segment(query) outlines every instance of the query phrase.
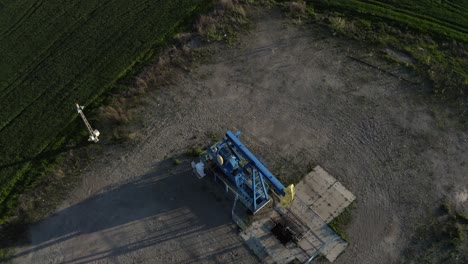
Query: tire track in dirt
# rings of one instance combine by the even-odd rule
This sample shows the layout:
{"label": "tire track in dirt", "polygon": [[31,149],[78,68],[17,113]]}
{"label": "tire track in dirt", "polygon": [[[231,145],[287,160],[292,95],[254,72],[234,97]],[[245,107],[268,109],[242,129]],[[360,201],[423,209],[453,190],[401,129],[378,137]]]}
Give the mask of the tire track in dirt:
{"label": "tire track in dirt", "polygon": [[[344,137],[333,137],[337,140],[333,144],[340,147],[341,151],[347,151],[343,154],[352,158],[344,163],[364,179],[359,185],[354,184],[345,179],[344,182],[350,184],[350,188],[359,198],[357,202],[357,210],[361,211],[355,220],[357,223],[356,232],[353,232],[354,237],[351,242],[351,247],[361,244],[359,250],[373,253],[377,252],[380,247],[379,243],[361,243],[364,241],[377,241],[385,236],[383,227],[387,225],[388,219],[393,209],[389,199],[390,195],[387,191],[390,187],[386,183],[393,176],[387,173],[379,164],[386,156],[383,148],[379,147],[381,143],[378,138],[383,134],[375,130],[376,125],[366,114],[347,112],[340,116],[337,122],[345,125],[341,129],[349,131]],[[362,263],[366,263],[365,258],[362,258]],[[333,171],[331,167],[326,169]],[[385,175],[387,178],[380,178]]]}

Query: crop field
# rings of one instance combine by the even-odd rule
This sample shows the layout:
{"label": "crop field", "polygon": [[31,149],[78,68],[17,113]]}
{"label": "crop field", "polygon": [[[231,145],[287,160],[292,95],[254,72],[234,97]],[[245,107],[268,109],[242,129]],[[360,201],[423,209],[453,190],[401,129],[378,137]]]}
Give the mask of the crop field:
{"label": "crop field", "polygon": [[0,223],[5,220],[4,214],[11,209],[13,199],[21,185],[28,181],[28,172],[31,167],[31,161],[46,149],[60,141],[59,133],[77,117],[74,107],[75,102],[86,105],[93,101],[109,88],[113,82],[124,75],[137,63],[151,58],[155,50],[182,25],[191,20],[198,11],[205,8],[208,1],[204,0],[102,1],[100,0],[74,1],[12,0],[0,0]]}

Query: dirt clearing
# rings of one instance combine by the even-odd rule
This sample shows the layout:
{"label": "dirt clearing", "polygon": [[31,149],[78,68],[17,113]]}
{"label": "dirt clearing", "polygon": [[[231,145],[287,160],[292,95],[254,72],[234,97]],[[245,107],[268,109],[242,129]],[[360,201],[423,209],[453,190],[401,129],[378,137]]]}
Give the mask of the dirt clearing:
{"label": "dirt clearing", "polygon": [[424,85],[411,85],[383,72],[349,59],[348,56],[363,58],[380,67],[418,82],[416,77],[375,58],[367,48],[330,36],[315,25],[293,26],[277,10],[262,10],[255,13],[255,23],[251,32],[242,39],[238,48],[212,47],[213,55],[180,80],[177,84],[153,94],[155,102],[143,109],[146,117],[142,140],[128,149],[107,149],[103,159],[94,163],[84,174],[82,186],[73,192],[54,215],[30,228],[31,244],[17,249],[12,257],[15,263],[86,263],[90,262],[137,263],[147,262],[158,263],[254,263],[258,261],[242,243],[230,218],[230,204],[214,190],[191,174],[187,158],[177,167],[166,159],[183,153],[196,144],[210,142],[206,134],[213,132],[220,136],[228,129],[244,131],[243,141],[273,168],[279,157],[293,157],[298,164],[311,162],[324,168],[356,196],[356,205],[347,231],[350,245],[335,263],[393,263],[402,261],[402,252],[418,225],[425,222],[445,193],[466,207],[468,134],[454,129],[449,121],[441,128],[423,95]]}

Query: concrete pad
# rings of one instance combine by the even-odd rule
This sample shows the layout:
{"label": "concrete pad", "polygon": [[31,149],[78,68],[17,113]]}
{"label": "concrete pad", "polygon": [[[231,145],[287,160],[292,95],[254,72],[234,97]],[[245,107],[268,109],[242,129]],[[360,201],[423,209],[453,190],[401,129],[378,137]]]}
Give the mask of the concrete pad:
{"label": "concrete pad", "polygon": [[274,224],[271,220],[271,218],[279,217],[279,215],[276,211],[272,210],[271,214],[268,216],[253,222],[246,230],[240,233],[241,237],[256,255],[261,259],[263,263],[289,263],[297,258],[303,261],[307,259],[307,255],[300,247],[293,247],[287,248],[278,240],[270,230],[273,228]]}
{"label": "concrete pad", "polygon": [[328,247],[322,252],[330,262],[333,262],[346,248],[348,244],[344,241],[340,239],[340,240],[335,241]]}
{"label": "concrete pad", "polygon": [[355,198],[352,194],[348,191],[338,182],[337,182],[319,199],[314,203],[311,206],[314,211],[327,223],[331,222],[334,218],[338,216],[346,207],[350,205]]}
{"label": "concrete pad", "polygon": [[310,205],[323,196],[323,195],[336,181],[336,179],[330,175],[324,170],[320,166],[316,166],[313,171],[306,175],[296,186],[296,196],[298,197],[308,205]]}
{"label": "concrete pad", "polygon": [[[312,172],[305,176],[303,180],[296,185],[296,196],[290,208],[285,208],[275,207],[271,212],[264,215],[255,221],[240,234],[242,238],[264,263],[288,263],[295,259],[303,263],[319,252],[332,262],[344,251],[348,244],[331,229],[327,224],[337,216],[350,204],[355,200],[355,196],[333,177],[326,172],[321,167],[317,166]],[[279,218],[288,223],[287,226],[293,229],[299,236],[298,244],[290,243],[285,246],[277,239],[271,231],[275,224],[271,219],[277,219]]]}

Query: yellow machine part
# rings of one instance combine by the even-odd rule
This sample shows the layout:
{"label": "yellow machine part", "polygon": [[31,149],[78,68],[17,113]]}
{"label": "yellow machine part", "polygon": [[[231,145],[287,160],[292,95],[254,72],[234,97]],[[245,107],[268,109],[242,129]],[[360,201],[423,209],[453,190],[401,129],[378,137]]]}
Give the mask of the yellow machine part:
{"label": "yellow machine part", "polygon": [[220,155],[218,155],[217,158],[218,163],[221,165],[225,164],[224,163],[223,157]]}
{"label": "yellow machine part", "polygon": [[290,184],[289,186],[284,189],[285,195],[286,196],[281,197],[281,206],[284,207],[289,207],[292,203],[294,199],[295,193],[295,189],[293,184]]}

